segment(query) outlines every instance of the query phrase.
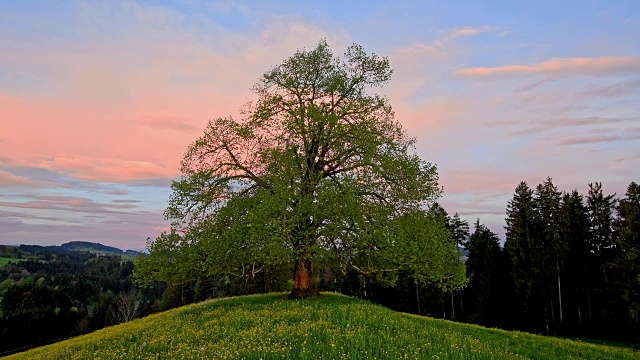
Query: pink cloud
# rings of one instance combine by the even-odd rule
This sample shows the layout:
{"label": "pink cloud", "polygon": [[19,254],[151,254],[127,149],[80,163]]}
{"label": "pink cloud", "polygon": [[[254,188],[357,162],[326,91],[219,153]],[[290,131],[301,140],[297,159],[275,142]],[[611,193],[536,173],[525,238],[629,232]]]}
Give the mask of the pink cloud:
{"label": "pink cloud", "polygon": [[455,75],[470,77],[489,77],[537,74],[560,77],[577,76],[606,76],[632,74],[640,72],[640,57],[600,57],[596,58],[553,58],[534,65],[516,65],[492,67],[486,67],[464,68],[454,71]]}
{"label": "pink cloud", "polygon": [[147,161],[125,160],[109,158],[90,158],[73,155],[59,156],[48,159],[44,159],[36,160],[36,164],[40,167],[53,171],[63,173],[84,180],[110,182],[123,182],[135,180],[174,177],[179,174],[175,165],[171,166],[161,163],[155,163]]}
{"label": "pink cloud", "polygon": [[140,124],[156,129],[166,129],[185,132],[189,133],[193,133],[198,131],[201,129],[197,129],[192,125],[191,125],[187,119],[176,117],[161,115],[143,115],[137,120]]}
{"label": "pink cloud", "polygon": [[[258,37],[229,32],[214,24],[210,24],[210,33],[195,33],[181,26],[178,14],[165,9],[134,4],[110,4],[85,4],[78,24],[71,24],[87,39],[77,43],[58,39],[52,40],[35,50],[32,43],[16,39],[12,44],[12,51],[0,54],[0,66],[7,68],[28,66],[39,79],[32,88],[13,93],[0,93],[0,152],[8,163],[40,167],[86,180],[122,182],[161,177],[175,177],[179,172],[179,163],[186,148],[204,128],[208,120],[238,114],[241,107],[252,96],[248,90],[264,72],[300,47],[312,47],[323,36],[339,50],[350,43],[347,34],[338,30],[329,32],[306,23],[273,20]],[[114,28],[102,15],[106,11],[114,11],[122,15],[118,20],[118,36],[110,37],[95,30],[101,23],[106,28]]]}
{"label": "pink cloud", "polygon": [[21,176],[17,176],[5,171],[0,170],[0,187],[21,186],[33,186],[37,184],[37,183],[27,178]]}
{"label": "pink cloud", "polygon": [[165,226],[153,226],[152,229],[153,231],[160,232],[167,232],[167,233],[171,231],[171,227]]}
{"label": "pink cloud", "polygon": [[482,33],[495,31],[498,29],[493,26],[484,26],[476,27],[466,26],[453,30],[449,36],[452,38],[465,37],[474,36]]}

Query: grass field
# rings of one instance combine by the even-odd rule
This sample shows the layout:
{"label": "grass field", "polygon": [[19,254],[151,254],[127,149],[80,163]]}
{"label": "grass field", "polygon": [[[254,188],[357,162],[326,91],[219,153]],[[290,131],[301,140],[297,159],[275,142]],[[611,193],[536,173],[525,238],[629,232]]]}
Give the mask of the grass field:
{"label": "grass field", "polygon": [[288,301],[282,293],[208,301],[157,314],[125,324],[104,329],[94,333],[8,357],[8,359],[333,359],[639,359],[640,355],[627,349],[540,336],[525,333],[505,331],[404,314],[342,295],[326,294],[323,299]]}
{"label": "grass field", "polygon": [[134,262],[137,257],[137,255],[123,254],[121,256],[121,261],[123,262],[130,261]]}
{"label": "grass field", "polygon": [[0,258],[0,268],[2,268],[10,262],[11,262],[14,264],[15,264],[22,259],[13,258],[1,257]]}

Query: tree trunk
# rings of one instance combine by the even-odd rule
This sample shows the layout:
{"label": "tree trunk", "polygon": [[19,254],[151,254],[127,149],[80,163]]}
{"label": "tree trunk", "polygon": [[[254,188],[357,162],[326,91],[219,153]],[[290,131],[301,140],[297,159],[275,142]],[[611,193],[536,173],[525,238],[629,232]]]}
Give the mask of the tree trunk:
{"label": "tree trunk", "polygon": [[421,313],[420,307],[420,303],[419,292],[418,285],[419,284],[415,283],[416,296],[417,306],[417,311],[420,316]]}
{"label": "tree trunk", "polygon": [[557,278],[558,285],[558,289],[559,305],[559,317],[561,324],[563,321],[563,315],[562,302],[561,283],[561,279],[559,274]]}
{"label": "tree trunk", "polygon": [[455,318],[455,309],[454,300],[453,291],[451,291],[451,308],[452,306],[451,317],[452,319]]}
{"label": "tree trunk", "polygon": [[289,299],[298,299],[315,298],[320,297],[318,286],[317,288],[313,270],[313,265],[311,260],[301,260],[295,259],[294,282],[294,287],[289,295]]}

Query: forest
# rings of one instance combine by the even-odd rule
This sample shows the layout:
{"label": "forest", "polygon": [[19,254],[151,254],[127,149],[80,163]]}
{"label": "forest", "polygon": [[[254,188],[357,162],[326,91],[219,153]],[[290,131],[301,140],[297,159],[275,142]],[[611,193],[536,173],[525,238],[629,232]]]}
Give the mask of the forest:
{"label": "forest", "polygon": [[601,182],[589,184],[588,194],[584,195],[575,190],[561,192],[549,178],[532,189],[525,181],[519,184],[506,208],[506,241],[502,247],[497,235],[478,220],[472,228],[456,214],[452,216],[440,209],[456,242],[467,251],[466,269],[469,282],[463,290],[442,293],[434,287],[416,287],[409,276],[392,289],[376,286],[374,282],[359,278],[346,292],[365,297],[399,310],[505,329],[514,329],[547,335],[614,340],[631,344],[639,342],[640,280],[639,258],[640,254],[640,186],[632,181],[623,197],[604,193]]}
{"label": "forest", "polygon": [[[589,184],[589,194],[560,191],[549,178],[534,188],[523,182],[518,185],[506,209],[506,241],[502,247],[497,234],[477,220],[472,226],[456,214],[450,215],[436,202],[429,211],[441,216],[451,236],[464,253],[468,282],[462,290],[444,291],[434,285],[421,285],[407,273],[401,273],[394,286],[351,270],[346,276],[330,265],[319,271],[317,282],[320,291],[333,291],[369,300],[400,311],[488,326],[556,336],[600,339],[637,345],[639,337],[640,271],[637,265],[640,252],[640,186],[632,181],[623,197],[604,193],[601,183]],[[288,265],[269,267],[254,277],[239,277],[223,274],[170,283],[156,282],[153,287],[139,289],[132,283],[133,261],[122,261],[121,256],[72,251],[59,248],[23,245],[19,246],[0,246],[0,255],[16,259],[0,269],[0,354],[42,345],[179,306],[211,298],[291,290],[293,271]]]}
{"label": "forest", "polygon": [[[197,281],[175,284],[157,283],[147,288],[138,288],[132,282],[133,262],[125,256],[133,253],[95,243],[72,243],[56,246],[21,245],[17,246],[0,245],[0,297],[0,356],[55,342],[110,326],[119,324],[157,312],[166,310],[190,303],[216,297],[285,290],[287,282],[286,276],[273,277],[272,284],[265,286],[259,278],[248,282],[235,280],[227,276],[213,277],[207,281]],[[274,287],[276,281],[280,281],[279,287]]]}

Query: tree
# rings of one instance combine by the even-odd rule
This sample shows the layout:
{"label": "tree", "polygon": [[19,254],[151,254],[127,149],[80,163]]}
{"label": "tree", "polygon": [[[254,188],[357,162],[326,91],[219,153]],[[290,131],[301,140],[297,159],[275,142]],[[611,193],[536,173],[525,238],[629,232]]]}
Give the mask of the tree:
{"label": "tree", "polygon": [[532,329],[534,324],[542,316],[537,309],[538,305],[536,289],[541,270],[539,264],[540,247],[537,241],[537,229],[534,198],[534,192],[526,182],[521,182],[516,188],[512,199],[508,203],[507,208],[505,249],[511,261],[511,272],[517,305],[517,322]]}
{"label": "tree", "polygon": [[132,288],[129,292],[123,292],[118,294],[115,298],[112,318],[115,324],[125,323],[131,321],[142,314],[143,310],[143,302],[142,295],[136,288]]}
{"label": "tree", "polygon": [[631,323],[631,331],[635,333],[635,342],[640,341],[640,337],[638,337],[640,330],[640,224],[640,185],[632,181],[627,189],[625,198],[620,200],[618,204],[617,211],[618,215],[614,225],[616,236],[616,243],[620,250],[619,254],[613,263],[614,269],[619,269],[619,281],[622,292],[622,301],[628,308],[628,312]]}
{"label": "tree", "polygon": [[620,289],[614,285],[615,270],[611,270],[611,264],[614,260],[619,250],[615,245],[613,233],[614,214],[616,203],[615,194],[605,196],[600,182],[589,184],[589,191],[586,199],[589,217],[590,244],[593,255],[591,265],[595,271],[591,280],[595,294],[593,298],[595,308],[601,311],[593,314],[600,326],[605,326],[610,321],[620,316],[621,308],[617,300],[620,296]]}
{"label": "tree", "polygon": [[591,321],[591,301],[593,282],[599,271],[592,266],[592,254],[590,246],[588,210],[584,204],[583,197],[576,189],[569,193],[564,193],[562,199],[559,233],[566,246],[566,255],[564,267],[568,286],[564,287],[569,296],[565,296],[565,310],[565,320],[568,316],[579,328]]}
{"label": "tree", "polygon": [[469,224],[467,221],[460,218],[458,213],[455,213],[450,222],[450,227],[454,241],[458,247],[465,247],[468,251],[470,233],[469,232]]}
{"label": "tree", "polygon": [[318,296],[313,264],[331,257],[338,261],[343,272],[353,269],[369,276],[379,276],[393,282],[393,274],[400,269],[411,269],[421,280],[441,283],[443,287],[460,287],[464,282],[464,271],[440,272],[452,268],[448,266],[432,268],[423,265],[420,251],[426,243],[438,243],[444,259],[455,257],[456,249],[447,231],[424,229],[427,216],[424,209],[440,195],[436,167],[418,157],[414,150],[415,139],[407,138],[385,97],[367,94],[371,88],[381,86],[389,81],[392,71],[386,58],[366,53],[360,45],[349,46],[342,59],[334,56],[324,39],[311,51],[301,50],[264,74],[253,89],[259,99],[246,105],[239,121],[229,117],[210,121],[203,135],[190,145],[182,161],[182,179],[172,184],[172,194],[165,214],[172,224],[172,231],[149,243],[150,256],[139,259],[135,277],[140,285],[155,279],[169,280],[173,277],[223,273],[253,277],[268,265],[276,266],[292,262],[295,276],[291,299]]}
{"label": "tree", "polygon": [[[561,215],[561,200],[562,194],[553,183],[551,178],[548,176],[544,183],[537,186],[535,193],[535,205],[538,228],[538,242],[541,247],[540,255],[542,276],[545,277],[541,282],[545,295],[553,286],[554,280],[557,280],[557,305],[560,324],[563,320],[562,293],[561,279],[563,271],[563,262],[567,245],[561,235],[562,216]],[[551,318],[555,323],[555,310],[554,297],[549,294],[551,313]]]}
{"label": "tree", "polygon": [[465,290],[465,295],[473,300],[469,305],[469,321],[478,324],[488,326],[494,326],[497,324],[501,314],[505,310],[500,305],[502,300],[499,295],[500,291],[500,287],[505,285],[500,284],[501,276],[501,260],[502,252],[497,235],[484,225],[480,223],[480,218],[475,222],[475,231],[470,235],[468,244],[469,256],[467,263],[467,273],[469,277],[469,284]]}
{"label": "tree", "polygon": [[604,252],[608,253],[614,246],[613,237],[613,214],[616,204],[615,194],[605,196],[602,189],[602,183],[597,182],[593,184],[589,182],[589,191],[587,199],[587,205],[589,213],[592,243],[592,250],[597,253]]}

